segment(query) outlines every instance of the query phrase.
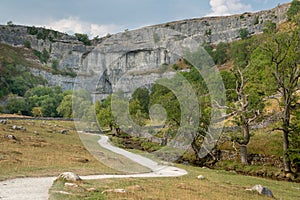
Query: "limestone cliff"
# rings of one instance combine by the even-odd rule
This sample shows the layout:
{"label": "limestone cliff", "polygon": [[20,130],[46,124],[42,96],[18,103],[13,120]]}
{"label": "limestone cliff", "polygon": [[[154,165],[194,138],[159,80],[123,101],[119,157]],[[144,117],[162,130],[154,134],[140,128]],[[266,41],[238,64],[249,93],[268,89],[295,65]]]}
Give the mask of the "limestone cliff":
{"label": "limestone cliff", "polygon": [[[66,89],[71,89],[75,81],[82,82],[87,80],[91,83],[88,88],[92,92],[100,96],[100,98],[109,94],[115,89],[119,80],[124,81],[123,86],[130,92],[137,83],[150,84],[151,80],[156,80],[161,72],[157,73],[157,68],[165,64],[169,64],[174,62],[179,58],[169,48],[175,48],[177,43],[184,40],[189,37],[201,44],[205,41],[209,43],[229,42],[240,39],[240,30],[246,28],[252,34],[257,34],[262,32],[265,22],[269,20],[278,24],[282,22],[286,19],[286,12],[291,4],[283,4],[271,10],[223,17],[210,17],[184,20],[146,27],[131,31],[126,31],[96,40],[92,41],[92,45],[86,46],[82,42],[78,41],[76,37],[50,30],[21,26],[0,26],[0,42],[15,46],[23,47],[25,43],[30,44],[32,49],[41,52],[45,50],[50,54],[50,59],[45,63],[40,64],[50,66],[54,60],[58,61],[58,69],[77,73],[77,79],[73,77],[52,74],[38,69],[32,69],[33,74],[39,74],[48,80],[51,85],[59,85]],[[166,76],[171,76],[172,73],[166,71]],[[128,75],[124,79],[120,79],[124,74]],[[170,30],[168,35],[165,30]]]}

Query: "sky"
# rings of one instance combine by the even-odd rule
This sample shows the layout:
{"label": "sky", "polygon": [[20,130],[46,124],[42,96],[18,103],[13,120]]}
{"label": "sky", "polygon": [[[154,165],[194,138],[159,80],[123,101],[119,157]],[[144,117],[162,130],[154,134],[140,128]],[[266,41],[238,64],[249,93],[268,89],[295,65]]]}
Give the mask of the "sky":
{"label": "sky", "polygon": [[49,28],[70,34],[79,33],[87,33],[91,38],[97,36],[102,36],[123,31],[127,29],[131,30],[146,26],[184,19],[205,17],[206,16],[219,16],[264,10],[276,7],[279,4],[290,2],[292,0],[0,0],[0,24],[7,24],[8,21],[12,21],[15,24],[34,26],[39,26]]}

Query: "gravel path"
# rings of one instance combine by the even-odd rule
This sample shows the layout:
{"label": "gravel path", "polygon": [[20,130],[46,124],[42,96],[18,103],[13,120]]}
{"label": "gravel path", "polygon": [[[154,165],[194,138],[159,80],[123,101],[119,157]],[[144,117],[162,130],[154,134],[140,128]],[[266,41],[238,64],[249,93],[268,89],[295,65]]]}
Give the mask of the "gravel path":
{"label": "gravel path", "polygon": [[[56,177],[43,177],[39,178],[19,178],[0,182],[0,200],[44,200],[48,199],[48,191]],[[82,179],[90,180],[93,179],[123,178],[136,177],[169,177],[182,176],[187,174],[186,171],[179,168],[164,165],[160,165],[152,160],[136,154],[132,153],[111,145],[108,141],[108,137],[102,135],[98,142],[102,147],[121,155],[122,155],[134,161],[139,164],[149,168],[154,172],[141,174],[119,175],[101,175],[81,176]]]}

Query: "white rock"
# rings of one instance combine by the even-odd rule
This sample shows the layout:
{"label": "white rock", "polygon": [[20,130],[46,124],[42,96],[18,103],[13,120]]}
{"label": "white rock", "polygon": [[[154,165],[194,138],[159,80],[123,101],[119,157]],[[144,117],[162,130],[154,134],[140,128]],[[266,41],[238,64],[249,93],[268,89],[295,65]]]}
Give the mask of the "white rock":
{"label": "white rock", "polygon": [[72,172],[65,172],[61,174],[60,174],[57,179],[58,180],[62,180],[74,182],[82,180],[81,179],[78,175]]}
{"label": "white rock", "polygon": [[257,191],[259,194],[264,195],[271,197],[274,197],[272,191],[269,189],[261,185],[256,185],[250,189],[247,189],[247,191]]}
{"label": "white rock", "polygon": [[196,177],[199,178],[197,179],[203,180],[206,178],[202,175],[200,175]]}

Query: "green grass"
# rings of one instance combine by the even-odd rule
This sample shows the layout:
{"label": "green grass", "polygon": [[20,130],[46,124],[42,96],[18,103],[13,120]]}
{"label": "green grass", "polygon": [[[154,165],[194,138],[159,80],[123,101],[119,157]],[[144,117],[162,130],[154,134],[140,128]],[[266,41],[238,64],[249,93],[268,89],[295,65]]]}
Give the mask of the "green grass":
{"label": "green grass", "polygon": [[[189,173],[188,175],[182,177],[168,178],[138,178],[116,179],[96,180],[86,181],[78,184],[83,188],[95,188],[97,192],[91,192],[85,191],[77,195],[73,193],[70,195],[52,194],[50,199],[79,199],[90,199],[90,200],[104,197],[104,199],[171,199],[185,200],[190,199],[204,199],[215,200],[219,199],[226,200],[257,199],[255,200],[272,199],[253,192],[246,191],[247,188],[250,188],[257,184],[260,184],[271,189],[274,195],[278,199],[295,200],[300,198],[300,183],[282,182],[253,177],[239,175],[230,172],[198,168],[189,166],[178,165],[178,167],[186,169]],[[128,191],[124,194],[112,193],[108,192],[103,194],[100,193],[110,189],[124,189]],[[60,183],[55,183],[51,191],[58,190],[69,191]],[[196,179],[199,174],[206,176],[205,180]],[[139,185],[141,190],[135,190],[133,186]]]}
{"label": "green grass", "polygon": [[[43,121],[19,120],[14,121],[9,120],[7,125],[0,124],[0,180],[18,177],[39,176],[56,176],[65,171],[72,171],[81,175],[111,173],[116,173],[118,172],[102,164],[91,155],[83,146],[81,141],[78,136],[77,132],[75,131],[73,122],[52,121],[48,121],[44,124]],[[27,131],[20,131],[11,129],[13,125],[16,125],[25,127]],[[17,140],[10,140],[5,137],[9,134],[16,136]],[[59,132],[62,130],[68,130],[68,134],[64,135]]]}

